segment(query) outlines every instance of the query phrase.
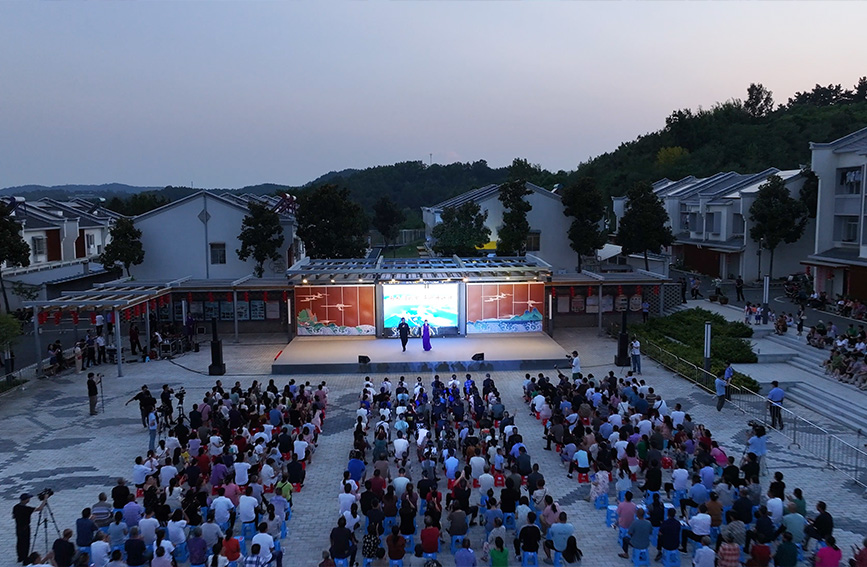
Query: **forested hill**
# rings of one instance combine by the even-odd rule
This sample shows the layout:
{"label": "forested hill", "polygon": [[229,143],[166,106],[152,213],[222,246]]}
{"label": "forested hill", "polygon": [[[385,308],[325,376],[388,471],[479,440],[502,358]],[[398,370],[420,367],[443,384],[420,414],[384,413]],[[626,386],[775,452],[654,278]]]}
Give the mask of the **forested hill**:
{"label": "forested hill", "polygon": [[775,108],[771,93],[759,85],[751,85],[745,101],[735,100],[717,104],[707,110],[677,110],[667,118],[663,129],[622,144],[615,150],[582,163],[570,177],[592,177],[607,195],[623,195],[635,181],[654,181],[662,178],[677,179],[690,175],[702,177],[723,171],[754,172],[770,167],[793,170],[810,163],[809,142],[829,142],[867,126],[867,78],[861,78],[852,90],[844,89],[839,85],[817,86],[811,91],[801,92]]}

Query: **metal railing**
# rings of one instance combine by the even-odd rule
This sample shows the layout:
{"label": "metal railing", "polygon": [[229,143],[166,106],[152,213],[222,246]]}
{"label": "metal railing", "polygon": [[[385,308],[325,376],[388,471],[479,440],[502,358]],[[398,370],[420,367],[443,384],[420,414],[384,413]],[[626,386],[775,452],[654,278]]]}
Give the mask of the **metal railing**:
{"label": "metal railing", "polygon": [[[823,462],[823,467],[839,471],[863,488],[867,488],[867,452],[849,443],[818,425],[799,416],[787,408],[781,408],[784,429],[775,431],[789,439],[789,448],[795,447],[811,454]],[[642,349],[646,355],[663,366],[711,393],[715,393],[713,374],[649,341],[644,341]],[[750,418],[769,426],[771,422],[770,407],[768,399],[745,387],[732,384],[728,390],[729,402],[741,410]]]}

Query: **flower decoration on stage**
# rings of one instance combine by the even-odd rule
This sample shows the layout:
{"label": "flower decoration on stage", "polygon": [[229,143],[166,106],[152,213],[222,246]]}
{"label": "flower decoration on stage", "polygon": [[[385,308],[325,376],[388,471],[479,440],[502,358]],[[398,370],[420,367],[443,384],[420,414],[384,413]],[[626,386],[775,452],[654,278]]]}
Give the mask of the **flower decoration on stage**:
{"label": "flower decoration on stage", "polygon": [[72,321],[75,326],[79,323],[79,312],[74,310],[71,314]]}
{"label": "flower decoration on stage", "polygon": [[48,313],[44,311],[40,311],[38,314],[37,319],[40,325],[42,325],[46,323],[48,315]]}
{"label": "flower decoration on stage", "polygon": [[62,317],[62,312],[63,311],[59,310],[54,313],[54,323],[55,325],[59,325],[61,321]]}
{"label": "flower decoration on stage", "polygon": [[618,285],[617,289],[618,291],[618,296],[622,296],[623,294],[623,289],[622,285]]}
{"label": "flower decoration on stage", "polygon": [[126,321],[130,321],[131,317],[132,314],[130,309],[127,309],[123,310],[123,315]]}
{"label": "flower decoration on stage", "polygon": [[227,292],[226,295],[226,301],[231,303],[232,301],[233,303],[233,295],[231,292]]}

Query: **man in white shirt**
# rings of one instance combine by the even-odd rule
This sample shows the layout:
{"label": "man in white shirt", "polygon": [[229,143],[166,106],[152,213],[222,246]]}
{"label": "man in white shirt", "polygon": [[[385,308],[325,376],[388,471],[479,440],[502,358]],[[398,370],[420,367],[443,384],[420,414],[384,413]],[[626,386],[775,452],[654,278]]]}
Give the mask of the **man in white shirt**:
{"label": "man in white shirt", "polygon": [[773,497],[769,492],[766,506],[769,514],[775,526],[779,526],[782,522],[784,506],[783,501],[778,497]]}
{"label": "man in white shirt", "polygon": [[673,490],[685,493],[687,492],[689,488],[690,474],[688,470],[681,467],[672,471],[671,475]]}
{"label": "man in white shirt", "polygon": [[411,479],[406,476],[406,471],[402,466],[398,472],[398,476],[392,479],[392,484],[395,489],[395,494],[399,500],[406,491],[406,486],[410,483]]}
{"label": "man in white shirt", "polygon": [[152,472],[149,467],[143,464],[142,456],[136,457],[134,467],[133,465],[132,478],[133,484],[137,487],[143,487],[147,476]]}
{"label": "man in white shirt", "polygon": [[214,512],[215,521],[223,530],[229,522],[230,518],[230,511],[234,509],[235,507],[231,500],[225,496],[225,489],[221,486],[218,490],[218,496],[212,501],[211,508]]}
{"label": "man in white shirt", "polygon": [[238,517],[242,524],[254,524],[254,529],[257,518],[258,506],[258,502],[255,497],[252,496],[253,490],[249,485],[244,492],[246,493],[239,497],[239,502],[237,508]]}
{"label": "man in white shirt", "polygon": [[305,461],[307,458],[307,452],[309,445],[306,441],[304,441],[300,434],[293,443],[293,453],[298,456],[298,461]]}
{"label": "man in white shirt", "polygon": [[223,446],[224,444],[222,439],[215,430],[209,438],[209,455],[212,457],[220,456],[223,451]]}
{"label": "man in white shirt", "polygon": [[90,565],[94,567],[104,567],[108,564],[111,548],[110,544],[106,541],[107,535],[98,530],[95,534],[95,541],[91,544],[90,561]]}
{"label": "man in white shirt", "polygon": [[641,346],[640,342],[637,337],[633,337],[633,339],[630,345],[630,350],[632,366],[632,371],[641,376]]}
{"label": "man in white shirt", "polygon": [[477,448],[475,452],[474,451],[474,456],[469,459],[469,464],[472,470],[472,475],[473,479],[478,480],[485,471],[486,461],[481,455],[481,450]]}
{"label": "man in white shirt", "polygon": [[685,412],[683,411],[680,403],[676,403],[675,410],[671,412],[671,417],[672,423],[675,428],[679,425],[683,424],[685,417]]}
{"label": "man in white shirt", "polygon": [[701,538],[702,548],[696,550],[693,560],[694,567],[714,567],[716,563],[716,555],[714,549],[711,545],[711,540],[709,536],[705,536]]}
{"label": "man in white shirt", "polygon": [[689,528],[683,528],[681,535],[681,551],[686,553],[687,540],[702,542],[704,537],[709,537],[711,526],[711,518],[707,511],[707,507],[704,503],[699,506],[699,512],[688,521]]}
{"label": "man in white shirt", "polygon": [[168,487],[171,479],[177,477],[178,473],[177,467],[173,466],[171,458],[166,458],[165,463],[159,470],[159,481],[161,487]]}
{"label": "man in white shirt", "polygon": [[404,437],[402,433],[399,430],[397,433],[397,438],[393,442],[394,452],[395,458],[395,462],[401,461],[405,461],[408,456],[408,451],[409,443]]}
{"label": "man in white shirt", "polygon": [[263,522],[259,524],[259,532],[252,539],[251,546],[258,543],[260,547],[259,556],[263,561],[263,565],[266,565],[274,559],[276,565],[280,565],[282,561],[282,552],[279,552],[274,549],[274,540],[272,536],[267,533],[267,523]]}
{"label": "man in white shirt", "polygon": [[153,545],[156,539],[156,531],[159,527],[159,521],[154,516],[154,509],[147,509],[145,512],[145,517],[140,520],[138,526],[140,534],[145,545]]}
{"label": "man in white shirt", "polygon": [[233,466],[235,477],[235,483],[240,486],[248,485],[249,481],[249,470],[252,466],[250,464],[243,461],[243,455],[237,455],[236,462]]}
{"label": "man in white shirt", "polygon": [[351,509],[351,505],[356,502],[356,498],[354,494],[352,494],[352,486],[348,483],[343,486],[343,492],[338,495],[339,514],[343,514]]}

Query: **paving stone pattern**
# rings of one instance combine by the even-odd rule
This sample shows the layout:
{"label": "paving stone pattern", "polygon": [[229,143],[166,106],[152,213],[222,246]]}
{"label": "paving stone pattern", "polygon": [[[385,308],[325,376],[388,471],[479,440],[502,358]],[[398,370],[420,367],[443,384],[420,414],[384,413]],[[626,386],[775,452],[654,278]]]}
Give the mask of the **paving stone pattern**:
{"label": "paving stone pattern", "polygon": [[[89,416],[84,375],[73,374],[33,381],[0,398],[0,416],[6,433],[0,441],[0,492],[7,509],[0,517],[0,549],[14,549],[14,529],[10,512],[20,492],[54,488],[56,495],[49,500],[59,528],[73,527],[83,508],[93,504],[99,491],[108,491],[119,476],[130,477],[133,459],[147,450],[147,433],[141,425],[137,404],[123,405],[145,382],[156,392],[163,383],[187,387],[187,410],[215,381],[206,374],[210,356],[204,348],[201,353],[190,353],[175,360],[126,365],[124,378],[116,378],[114,366],[104,366],[104,409],[101,401],[99,416]],[[306,376],[312,383],[325,379],[332,393],[324,429],[303,490],[295,496],[284,565],[316,566],[322,550],[328,548],[328,534],[337,521],[337,495],[351,442],[355,411],[363,374]],[[583,566],[631,565],[630,561],[619,559],[616,532],[604,527],[604,511],[596,510],[585,500],[588,488],[568,478],[555,453],[543,451],[542,426],[528,412],[521,397],[522,372],[496,372],[494,376],[508,409],[513,412],[534,460],[539,462],[548,486],[576,526],[579,547],[584,551]],[[802,451],[789,451],[784,438],[771,431],[769,435],[769,469],[783,471],[788,489],[801,486],[812,510],[817,500],[824,500],[835,519],[837,537],[846,558],[851,555],[850,544],[860,543],[867,530],[863,516],[864,492],[833,470],[824,470],[820,460]],[[748,418],[729,405],[717,413],[713,397],[646,359],[643,363],[644,377],[672,405],[682,402],[697,423],[704,423],[730,454],[741,455],[746,438]],[[224,353],[229,374],[220,378],[227,386],[238,380],[246,387],[254,380],[268,382],[271,361],[285,344],[280,337],[256,337],[252,344],[224,343]],[[579,349],[585,372],[605,375],[612,367],[616,344],[592,330],[566,329],[555,337],[567,350]],[[478,550],[485,529],[473,527],[469,536]],[[453,560],[445,547],[439,561],[448,566]],[[408,557],[404,565],[422,565],[422,560]],[[421,476],[417,463],[410,471],[415,481]],[[41,528],[36,549],[45,549]],[[49,523],[49,545],[57,535]],[[289,377],[275,377],[278,385],[286,383]],[[0,565],[12,565],[8,553]]]}

